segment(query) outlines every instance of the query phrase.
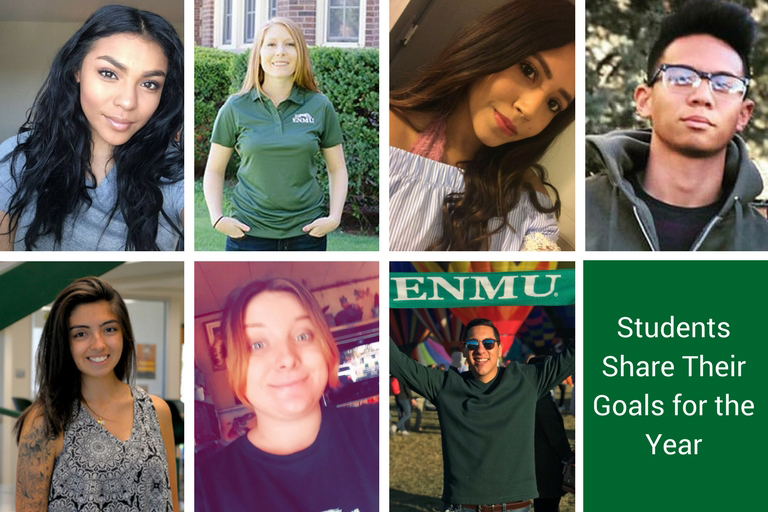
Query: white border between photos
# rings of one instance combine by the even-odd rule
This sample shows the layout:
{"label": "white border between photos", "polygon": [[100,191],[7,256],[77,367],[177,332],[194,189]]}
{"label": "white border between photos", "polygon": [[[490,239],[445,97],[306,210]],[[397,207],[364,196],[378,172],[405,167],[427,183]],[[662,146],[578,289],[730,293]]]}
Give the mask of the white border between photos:
{"label": "white border between photos", "polygon": [[[195,259],[194,246],[195,241],[194,228],[194,57],[195,40],[194,35],[194,0],[184,0],[185,75],[184,80],[184,128],[183,132],[185,152],[184,156],[185,174],[184,245],[185,249],[183,253],[185,293],[184,314],[184,343],[189,348],[182,352],[182,385],[186,391],[185,396],[194,397],[194,263]],[[184,435],[185,441],[184,474],[184,511],[194,511],[194,442],[195,408],[193,398],[189,404],[185,404],[185,416]]]}
{"label": "white border between photos", "polygon": [[388,384],[389,364],[387,338],[389,334],[389,266],[392,261],[541,261],[574,262],[576,273],[576,377],[580,383],[575,400],[575,436],[578,473],[575,500],[577,512],[584,512],[583,483],[585,455],[583,429],[583,379],[589,377],[583,374],[584,261],[685,260],[725,260],[744,261],[765,259],[765,253],[732,252],[726,255],[719,253],[700,253],[695,255],[683,252],[653,253],[619,252],[585,252],[584,162],[585,110],[585,2],[576,0],[576,61],[575,190],[576,214],[575,251],[548,253],[501,253],[455,252],[437,254],[433,252],[389,252],[389,151],[388,144],[389,122],[389,2],[379,0],[379,64],[380,68],[379,145],[380,216],[379,221],[379,250],[375,252],[292,253],[237,253],[195,252],[194,207],[194,0],[179,0],[184,2],[185,82],[184,98],[185,194],[185,251],[181,253],[166,252],[152,253],[147,252],[61,253],[8,252],[1,259],[8,262],[52,261],[181,261],[184,265],[184,320],[186,349],[183,354],[181,384],[187,398],[185,410],[185,430],[186,448],[184,468],[185,482],[183,497],[186,511],[194,511],[194,354],[195,296],[194,279],[196,262],[219,261],[292,261],[301,262],[324,261],[378,261],[380,303],[388,306],[381,309],[379,328],[382,351],[381,374],[379,385],[379,503],[381,512],[389,511],[389,388]]}

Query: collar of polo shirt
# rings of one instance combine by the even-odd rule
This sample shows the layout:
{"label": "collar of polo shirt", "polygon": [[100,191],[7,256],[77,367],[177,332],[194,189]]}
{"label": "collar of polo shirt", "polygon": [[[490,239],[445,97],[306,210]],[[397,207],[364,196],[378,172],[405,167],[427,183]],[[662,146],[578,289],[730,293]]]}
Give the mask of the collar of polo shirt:
{"label": "collar of polo shirt", "polygon": [[[298,105],[303,105],[305,102],[306,91],[301,87],[294,84],[291,93],[287,99]],[[258,88],[253,88],[250,93],[250,96],[253,101],[260,100],[264,101],[266,97],[259,94]]]}

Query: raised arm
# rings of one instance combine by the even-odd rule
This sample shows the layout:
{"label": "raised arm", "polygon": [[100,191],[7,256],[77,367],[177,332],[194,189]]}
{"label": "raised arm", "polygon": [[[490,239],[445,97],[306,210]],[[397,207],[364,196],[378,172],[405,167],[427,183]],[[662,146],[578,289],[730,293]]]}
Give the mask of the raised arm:
{"label": "raised arm", "polygon": [[399,380],[404,383],[410,388],[416,391],[434,404],[448,372],[441,370],[429,369],[420,364],[401,352],[390,338],[390,373]]}
{"label": "raised arm", "polygon": [[63,441],[63,434],[54,440],[46,437],[44,427],[44,419],[38,406],[32,406],[36,408],[30,412],[23,425],[19,441],[16,474],[16,512],[45,512],[48,508],[48,500],[54,463],[55,459],[61,452]]}
{"label": "raised arm", "polygon": [[203,178],[203,188],[206,202],[209,212],[211,224],[218,231],[232,238],[242,238],[245,232],[250,230],[249,226],[231,217],[224,216],[223,209],[223,187],[226,168],[232,154],[233,148],[212,143]]}
{"label": "raised arm", "polygon": [[168,463],[168,471],[170,482],[174,511],[179,511],[178,489],[176,475],[176,465],[174,435],[173,431],[172,418],[169,406],[164,400],[154,395],[150,395],[157,414],[165,447]]}
{"label": "raised arm", "polygon": [[319,218],[307,225],[303,227],[303,231],[315,237],[321,237],[333,231],[339,226],[347,194],[348,180],[348,175],[342,145],[340,144],[329,148],[323,148],[322,152],[325,159],[329,177],[330,209],[328,216]]}
{"label": "raised arm", "polygon": [[576,344],[572,342],[566,350],[552,357],[549,357],[546,362],[533,365],[536,369],[538,385],[538,394],[540,398],[546,394],[550,388],[560,382],[573,373],[575,364],[574,345]]}

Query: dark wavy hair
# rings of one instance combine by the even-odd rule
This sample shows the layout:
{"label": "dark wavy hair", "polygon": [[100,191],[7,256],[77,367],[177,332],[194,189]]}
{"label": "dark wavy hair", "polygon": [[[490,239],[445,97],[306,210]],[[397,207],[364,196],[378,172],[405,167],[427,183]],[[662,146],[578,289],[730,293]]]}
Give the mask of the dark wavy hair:
{"label": "dark wavy hair", "polygon": [[[513,0],[465,26],[413,83],[391,93],[390,104],[393,108],[430,113],[437,117],[445,117],[456,108],[477,80],[509,68],[535,53],[564,46],[575,41],[575,6],[567,0]],[[523,193],[527,193],[535,208],[540,212],[560,214],[560,201],[558,191],[546,181],[546,170],[537,163],[552,142],[575,118],[574,101],[568,107],[556,115],[541,133],[533,137],[495,147],[483,147],[470,161],[462,162],[465,185],[463,192],[448,194],[443,203],[443,232],[441,238],[430,246],[429,250],[488,250],[492,236],[505,228],[514,230],[506,216],[518,204]],[[534,171],[539,179],[554,191],[556,198],[551,208],[546,208],[539,202],[533,187],[526,177],[529,170]],[[504,222],[491,231],[488,226],[490,219],[499,217]]]}
{"label": "dark wavy hair", "polygon": [[[168,62],[168,71],[158,107],[147,123],[124,144],[114,148],[113,159],[117,168],[124,171],[117,173],[117,199],[110,216],[110,221],[119,210],[127,226],[126,250],[158,250],[156,239],[161,215],[179,235],[182,229],[164,212],[161,186],[181,181],[183,177],[183,149],[179,134],[183,124],[183,46],[174,28],[163,18],[153,13],[119,5],[112,5],[99,8],[59,51],[54,60],[49,74],[37,95],[17,138],[17,146],[3,161],[10,159],[12,176],[17,188],[11,199],[7,213],[10,221],[9,233],[14,232],[23,210],[34,209],[34,216],[24,238],[26,250],[33,250],[39,237],[53,235],[57,246],[61,244],[63,224],[70,214],[78,215],[83,206],[91,207],[86,177],[96,183],[91,167],[91,131],[80,102],[80,89],[75,77],[92,45],[99,39],[117,34],[136,34],[160,45]],[[26,162],[19,166],[21,155]]]}
{"label": "dark wavy hair", "polygon": [[83,400],[81,385],[81,375],[72,356],[69,339],[69,321],[74,309],[81,305],[104,301],[108,302],[121,327],[123,346],[122,354],[114,370],[115,374],[119,380],[132,383],[135,377],[136,361],[135,343],[127,308],[120,294],[108,283],[96,277],[85,277],[75,281],[60,292],[53,304],[44,326],[37,354],[37,382],[39,389],[33,405],[27,408],[18,419],[14,428],[18,444],[24,421],[33,411],[42,413],[46,438],[54,438],[66,430],[73,418],[74,404]]}

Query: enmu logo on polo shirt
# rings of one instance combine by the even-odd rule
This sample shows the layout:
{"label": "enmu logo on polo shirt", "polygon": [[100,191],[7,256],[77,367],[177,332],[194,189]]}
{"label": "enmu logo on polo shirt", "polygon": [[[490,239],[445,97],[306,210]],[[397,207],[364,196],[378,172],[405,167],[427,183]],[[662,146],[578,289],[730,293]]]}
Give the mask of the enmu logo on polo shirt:
{"label": "enmu logo on polo shirt", "polygon": [[292,122],[295,123],[313,123],[315,122],[313,117],[308,113],[298,113],[293,115]]}

